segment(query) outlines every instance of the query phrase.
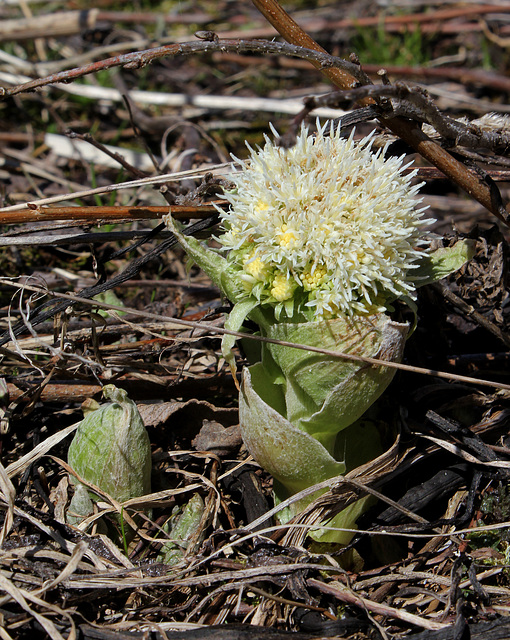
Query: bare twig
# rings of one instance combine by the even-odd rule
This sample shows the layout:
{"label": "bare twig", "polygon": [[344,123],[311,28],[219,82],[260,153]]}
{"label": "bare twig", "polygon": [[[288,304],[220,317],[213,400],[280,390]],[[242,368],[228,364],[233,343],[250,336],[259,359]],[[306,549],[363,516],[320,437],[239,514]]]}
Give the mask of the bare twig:
{"label": "bare twig", "polygon": [[308,60],[319,67],[336,67],[345,69],[345,73],[361,81],[369,81],[367,76],[363,74],[358,66],[341,58],[329,55],[327,52],[308,49],[303,46],[295,46],[291,44],[264,41],[226,40],[213,39],[187,43],[171,44],[117,56],[53,74],[44,78],[40,78],[8,88],[0,86],[0,99],[33,91],[42,87],[58,83],[68,83],[74,80],[99,71],[119,67],[132,69],[143,68],[158,58],[193,54],[229,51],[237,53],[252,52],[292,56]]}
{"label": "bare twig", "polygon": [[231,168],[231,163],[222,163],[215,165],[209,165],[205,168],[200,168],[159,175],[141,179],[108,185],[91,189],[44,198],[27,203],[18,204],[0,208],[0,213],[11,212],[30,209],[34,212],[39,211],[42,206],[89,196],[97,194],[103,194],[125,189],[129,189],[175,181],[179,181],[189,177],[201,177],[208,173],[213,173],[217,171],[223,171]]}
{"label": "bare twig", "polygon": [[440,282],[431,285],[446,298],[451,303],[456,307],[467,317],[491,333],[497,338],[508,348],[510,348],[510,336],[501,330],[497,325],[486,318],[449,289],[446,285]]}
{"label": "bare twig", "polygon": [[321,592],[331,595],[342,602],[356,606],[366,611],[370,611],[377,614],[391,617],[419,627],[431,630],[437,630],[444,629],[449,625],[427,619],[400,609],[388,606],[354,594],[352,590],[336,581],[329,583],[322,582],[315,579],[307,579],[307,585],[316,588]]}
{"label": "bare twig", "polygon": [[[69,220],[74,224],[81,223],[96,224],[147,219],[158,219],[172,211],[172,217],[182,220],[192,218],[205,218],[217,214],[217,209],[211,203],[197,206],[186,205],[140,206],[110,206],[44,207],[26,208],[20,211],[0,212],[0,224],[4,225],[26,223],[42,222],[53,220]],[[224,201],[218,201],[217,206],[224,206]]]}
{"label": "bare twig", "polygon": [[135,178],[139,179],[148,177],[148,173],[139,169],[131,164],[119,153],[113,151],[101,143],[95,140],[90,133],[81,134],[73,131],[67,131],[66,136],[72,140],[80,140],[88,143],[117,162],[130,174]]}
{"label": "bare twig", "polygon": [[[495,90],[506,92],[510,91],[510,78],[500,73],[484,69],[474,69],[463,66],[442,66],[438,67],[399,65],[389,65],[385,64],[384,68],[389,75],[410,78],[440,80],[451,80],[465,85],[472,84],[483,87],[489,87]],[[220,54],[216,53],[212,55],[214,61],[230,61],[242,66],[266,66],[297,69],[310,69],[307,61],[295,58],[289,58],[281,57],[277,59],[270,59],[253,56],[239,55],[231,53]],[[372,75],[377,75],[381,68],[381,64],[372,64],[363,62],[362,66],[365,73]],[[495,111],[510,112],[508,105],[493,102],[490,107]],[[481,102],[477,98],[475,102]]]}

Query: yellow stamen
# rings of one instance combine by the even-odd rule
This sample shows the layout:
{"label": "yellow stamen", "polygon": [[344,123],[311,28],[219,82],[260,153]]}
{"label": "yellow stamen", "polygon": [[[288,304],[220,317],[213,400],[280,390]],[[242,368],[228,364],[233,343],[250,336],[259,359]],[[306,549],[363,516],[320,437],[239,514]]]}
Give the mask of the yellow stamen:
{"label": "yellow stamen", "polygon": [[277,274],[274,278],[273,283],[271,290],[271,294],[277,301],[281,302],[289,299],[292,297],[294,290],[292,284],[285,275],[281,274]]}
{"label": "yellow stamen", "polygon": [[254,258],[252,252],[251,256],[247,257],[244,262],[244,270],[256,279],[260,281],[264,281],[268,276],[270,271],[268,267],[260,258],[256,257]]}
{"label": "yellow stamen", "polygon": [[306,267],[302,274],[301,273],[300,278],[303,284],[303,288],[307,291],[310,291],[318,288],[322,282],[327,273],[326,268],[322,265],[316,265],[312,272],[312,265]]}
{"label": "yellow stamen", "polygon": [[261,200],[255,205],[255,212],[259,212],[266,211],[269,209],[269,205]]}
{"label": "yellow stamen", "polygon": [[287,247],[291,248],[297,243],[297,238],[293,230],[289,228],[287,224],[282,224],[280,232],[277,237],[278,244],[282,247]]}

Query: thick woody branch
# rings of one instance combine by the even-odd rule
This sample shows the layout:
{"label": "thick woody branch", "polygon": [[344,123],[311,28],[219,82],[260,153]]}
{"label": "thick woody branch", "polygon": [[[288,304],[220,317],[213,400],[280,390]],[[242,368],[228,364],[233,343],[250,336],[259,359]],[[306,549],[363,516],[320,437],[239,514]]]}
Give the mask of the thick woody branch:
{"label": "thick woody branch", "polygon": [[[469,170],[451,155],[422,132],[418,124],[400,118],[386,119],[380,116],[379,121],[439,169],[450,179],[495,215],[508,226],[510,226],[510,217],[505,207],[502,207],[499,198],[495,196],[494,187],[483,180],[474,172]],[[313,40],[284,10],[276,0],[253,0],[254,4],[260,11],[288,42],[324,53],[324,49]],[[346,68],[321,68],[317,62],[310,59],[311,63],[332,81],[339,89],[352,89],[358,84],[357,78],[350,74]],[[364,105],[373,103],[373,99],[366,98],[360,102]]]}

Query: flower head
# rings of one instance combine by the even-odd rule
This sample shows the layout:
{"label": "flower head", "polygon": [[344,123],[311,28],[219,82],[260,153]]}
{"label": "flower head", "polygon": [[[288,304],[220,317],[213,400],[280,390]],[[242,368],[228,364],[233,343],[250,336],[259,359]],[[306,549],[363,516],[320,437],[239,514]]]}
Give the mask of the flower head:
{"label": "flower head", "polygon": [[257,151],[252,149],[249,163],[240,162],[243,170],[232,177],[236,189],[225,195],[232,208],[222,216],[226,232],[219,239],[229,256],[230,263],[239,269],[248,295],[254,296],[263,304],[274,304],[278,316],[284,307],[289,316],[297,309],[309,319],[372,314],[384,310],[391,300],[403,295],[413,295],[415,287],[412,276],[418,262],[426,253],[427,242],[424,227],[430,221],[422,219],[423,209],[416,208],[419,201],[415,197],[420,185],[413,186],[411,182],[416,172],[404,173],[403,158],[384,158],[385,148],[375,153],[371,150],[371,135],[356,143],[352,135],[347,139],[341,137],[339,127],[324,125],[312,136],[303,125],[294,147],[286,149],[277,146],[266,137],[265,147]]}

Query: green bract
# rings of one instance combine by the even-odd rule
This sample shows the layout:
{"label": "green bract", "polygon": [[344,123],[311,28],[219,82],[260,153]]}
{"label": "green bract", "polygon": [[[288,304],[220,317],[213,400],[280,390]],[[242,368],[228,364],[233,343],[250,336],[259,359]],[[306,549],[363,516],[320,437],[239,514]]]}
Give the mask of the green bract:
{"label": "green bract", "polygon": [[[262,374],[266,380],[271,380],[282,391],[282,399],[278,403],[279,410],[295,427],[309,434],[324,445],[328,451],[333,452],[337,434],[360,417],[380,395],[392,379],[395,370],[386,367],[370,366],[363,362],[355,362],[330,355],[268,343],[264,345],[262,359]],[[349,355],[399,361],[402,356],[408,325],[392,322],[384,313],[373,316],[362,316],[355,318],[338,318],[307,323],[275,323],[268,328],[267,337]],[[272,389],[271,396],[276,399],[276,392]]]}
{"label": "green bract", "polygon": [[163,527],[164,532],[167,533],[170,540],[164,542],[159,558],[165,565],[174,566],[184,559],[192,539],[197,536],[197,532],[204,513],[205,507],[204,502],[200,494],[195,493],[182,509],[175,508],[171,518]]}
{"label": "green bract", "polygon": [[[266,342],[244,350],[254,364],[244,370],[240,398],[240,423],[245,444],[257,462],[273,475],[276,497],[280,500],[376,458],[384,450],[377,428],[356,422],[389,385],[395,369],[337,357],[334,353],[397,362],[401,360],[409,326],[391,321],[388,314],[394,301],[401,298],[413,305],[416,287],[439,279],[461,267],[473,252],[468,242],[458,242],[453,248],[431,252],[422,209],[417,209],[417,186],[411,183],[416,172],[404,173],[403,158],[384,158],[385,150],[372,152],[370,136],[358,142],[340,137],[340,129],[320,127],[314,137],[303,127],[294,147],[285,150],[267,139],[263,149],[251,152],[250,163],[241,162],[242,170],[231,177],[236,189],[226,194],[231,210],[221,213],[224,232],[218,239],[226,256],[181,233],[170,215],[163,218],[188,254],[208,275],[234,305],[224,328],[238,332],[247,318],[256,323],[263,337],[332,352],[328,354]],[[366,508],[367,501],[362,499],[335,517],[332,524],[353,529],[356,517]],[[280,518],[286,521],[317,497],[316,493],[292,505]],[[223,354],[235,372],[232,348],[236,338],[225,334],[222,343]],[[316,539],[346,543],[350,535],[315,532]]]}
{"label": "green bract", "polygon": [[[68,452],[68,461],[73,470],[84,480],[94,485],[119,502],[151,493],[151,449],[148,435],[135,403],[128,398],[126,392],[110,384],[103,388],[104,398],[112,402],[102,405],[94,411],[88,412],[78,428]],[[84,490],[84,485],[77,483],[76,493],[70,506],[70,511],[83,516],[88,515],[91,505],[90,498],[97,499],[95,495]]]}

